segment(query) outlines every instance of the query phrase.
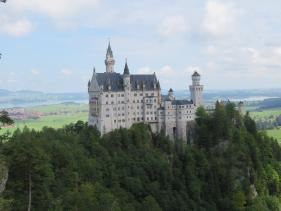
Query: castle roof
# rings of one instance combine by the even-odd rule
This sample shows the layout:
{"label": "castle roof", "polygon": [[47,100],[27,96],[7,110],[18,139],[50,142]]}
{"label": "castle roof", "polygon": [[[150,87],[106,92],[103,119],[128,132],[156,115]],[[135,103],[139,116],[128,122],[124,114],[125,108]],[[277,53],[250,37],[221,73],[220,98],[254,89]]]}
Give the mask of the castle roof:
{"label": "castle roof", "polygon": [[190,100],[173,100],[172,103],[172,105],[182,105],[193,104],[192,100],[188,101]]}
{"label": "castle roof", "polygon": [[195,71],[192,76],[200,76],[200,74],[196,71]]}
{"label": "castle roof", "polygon": [[[122,91],[124,90],[123,83],[123,78],[121,74],[119,73],[108,73],[104,72],[106,73],[96,73],[96,79],[99,86],[99,87],[103,86],[104,90],[108,89],[109,85],[112,91]],[[130,75],[131,89],[132,91],[141,89],[150,90],[155,90],[155,85],[157,85],[157,79],[155,74],[146,74],[144,75]]]}

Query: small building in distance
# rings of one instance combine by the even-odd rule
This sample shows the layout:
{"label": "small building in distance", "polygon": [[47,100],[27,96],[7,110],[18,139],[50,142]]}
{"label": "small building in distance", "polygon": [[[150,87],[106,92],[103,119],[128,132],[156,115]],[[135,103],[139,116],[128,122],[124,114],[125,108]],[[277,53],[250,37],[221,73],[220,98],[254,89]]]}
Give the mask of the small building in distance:
{"label": "small building in distance", "polygon": [[276,119],[278,125],[281,126],[281,115],[279,115]]}

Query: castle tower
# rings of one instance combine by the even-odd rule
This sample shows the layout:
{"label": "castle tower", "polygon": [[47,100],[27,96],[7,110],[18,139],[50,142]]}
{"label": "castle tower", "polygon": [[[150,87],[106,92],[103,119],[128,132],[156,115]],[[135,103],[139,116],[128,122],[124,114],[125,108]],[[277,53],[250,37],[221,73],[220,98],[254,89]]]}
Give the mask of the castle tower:
{"label": "castle tower", "polygon": [[113,73],[114,71],[115,59],[114,61],[113,53],[111,47],[110,42],[109,42],[107,50],[105,62],[106,68],[106,72],[109,73]]}
{"label": "castle tower", "polygon": [[245,113],[245,109],[244,104],[241,100],[238,104],[238,110],[240,114],[240,115],[244,115]]}
{"label": "castle tower", "polygon": [[200,74],[196,71],[195,71],[192,76],[192,85],[189,86],[189,89],[191,94],[191,98],[193,102],[196,107],[203,106],[203,98],[202,94],[203,90],[203,85],[200,85]]}
{"label": "castle tower", "polygon": [[125,103],[125,115],[126,121],[125,119],[126,124],[126,128],[129,128],[131,126],[130,109],[130,99],[131,99],[130,95],[131,89],[130,78],[130,74],[127,62],[127,59],[126,61],[123,74],[123,85],[124,89]]}
{"label": "castle tower", "polygon": [[168,92],[168,96],[169,100],[175,100],[174,94],[172,88],[170,88],[170,90]]}

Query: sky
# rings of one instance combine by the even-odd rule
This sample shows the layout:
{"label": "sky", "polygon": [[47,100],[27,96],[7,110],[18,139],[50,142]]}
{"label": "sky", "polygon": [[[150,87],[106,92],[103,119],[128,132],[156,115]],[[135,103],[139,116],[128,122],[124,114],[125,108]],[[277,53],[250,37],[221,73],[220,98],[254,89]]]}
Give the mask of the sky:
{"label": "sky", "polygon": [[157,73],[162,89],[167,89],[171,87],[176,90],[188,89],[191,82],[191,74],[196,69],[201,75],[205,89],[245,89],[268,88],[281,88],[281,1],[273,0],[137,0],[28,0],[8,0],[5,4],[0,2],[0,51],[2,55],[0,62],[0,89],[19,90],[35,90],[47,92],[86,92],[88,82],[95,66],[97,72],[105,72],[104,60],[109,38],[116,62],[115,72],[123,73],[125,60],[127,59],[131,74]]}

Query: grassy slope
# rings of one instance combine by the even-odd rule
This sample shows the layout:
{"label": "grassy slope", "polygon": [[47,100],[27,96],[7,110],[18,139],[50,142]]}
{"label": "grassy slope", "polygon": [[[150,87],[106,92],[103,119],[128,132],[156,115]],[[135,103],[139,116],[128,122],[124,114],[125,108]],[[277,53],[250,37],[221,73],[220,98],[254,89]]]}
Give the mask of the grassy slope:
{"label": "grassy slope", "polygon": [[[274,119],[279,115],[281,114],[281,108],[275,108],[273,109],[268,109],[258,112],[250,112],[251,115],[255,120],[260,119]],[[278,128],[270,130],[266,130],[268,134],[269,135],[275,138],[281,143],[281,127]]]}

